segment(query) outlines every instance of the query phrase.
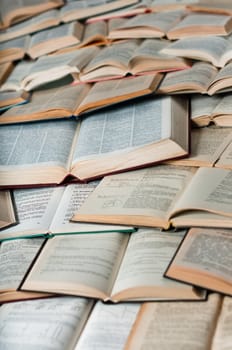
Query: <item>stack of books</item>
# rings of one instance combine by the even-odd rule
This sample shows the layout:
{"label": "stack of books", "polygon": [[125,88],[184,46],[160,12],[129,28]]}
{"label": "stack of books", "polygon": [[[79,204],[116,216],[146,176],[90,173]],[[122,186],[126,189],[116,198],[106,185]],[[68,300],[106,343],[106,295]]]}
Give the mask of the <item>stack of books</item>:
{"label": "stack of books", "polygon": [[0,200],[0,348],[5,349],[106,350],[179,349],[184,347],[198,349],[229,349],[232,340],[230,322],[232,315],[232,117],[231,93],[232,89],[232,6],[228,0],[167,0],[116,0],[112,1],[52,0],[11,2],[2,0],[0,16]]}

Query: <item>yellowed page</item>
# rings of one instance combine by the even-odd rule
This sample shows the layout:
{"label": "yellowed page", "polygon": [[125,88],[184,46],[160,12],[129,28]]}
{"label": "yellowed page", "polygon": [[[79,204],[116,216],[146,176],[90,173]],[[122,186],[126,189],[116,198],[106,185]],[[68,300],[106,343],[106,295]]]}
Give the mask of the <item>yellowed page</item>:
{"label": "yellowed page", "polygon": [[217,294],[211,294],[206,302],[183,302],[173,303],[169,302],[157,303],[147,303],[143,305],[137,318],[134,328],[133,328],[126,346],[124,350],[134,350],[153,349],[151,350],[166,349],[179,350],[181,345],[183,349],[194,350],[210,350],[210,345],[220,307],[220,296]]}
{"label": "yellowed page", "polygon": [[232,342],[232,334],[231,330],[232,326],[232,298],[230,297],[224,297],[220,315],[218,321],[217,326],[213,340],[211,350],[230,350]]}

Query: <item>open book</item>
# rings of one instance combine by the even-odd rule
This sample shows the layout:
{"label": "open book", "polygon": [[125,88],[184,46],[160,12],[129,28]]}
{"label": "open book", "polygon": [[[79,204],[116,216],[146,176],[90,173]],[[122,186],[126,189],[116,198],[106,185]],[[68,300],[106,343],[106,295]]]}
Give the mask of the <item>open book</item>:
{"label": "open book", "polygon": [[66,297],[56,297],[38,300],[26,300],[28,301],[10,303],[2,305],[0,310],[1,326],[0,337],[1,335],[0,345],[2,349],[17,348],[22,343],[24,348],[30,348],[30,350],[36,350],[38,347],[46,349],[67,350],[74,350],[76,342],[80,335],[93,307],[93,301],[82,298]]}
{"label": "open book", "polygon": [[177,165],[201,167],[199,166],[210,167],[214,167],[212,166],[228,169],[232,169],[232,128],[222,128],[211,126],[213,127],[199,128],[193,128],[191,131],[191,152],[189,156],[185,159],[173,160],[167,161],[167,163]]}
{"label": "open book", "polygon": [[40,57],[34,61],[22,60],[17,64],[5,83],[1,86],[0,91],[22,90],[29,91],[51,82],[58,80],[72,74],[71,82],[78,80],[79,73],[82,69],[92,58],[98,51],[98,47],[92,47],[80,49],[74,52],[70,52],[57,55],[45,55]]}
{"label": "open book", "polygon": [[[132,103],[97,112],[79,121],[69,120],[48,121],[40,124],[34,123],[5,125],[0,128],[1,151],[4,156],[1,161],[0,168],[0,186],[12,186],[44,184],[58,184],[69,180],[69,176],[77,180],[88,180],[101,177],[106,174],[124,171],[134,168],[148,166],[169,159],[187,156],[189,147],[189,122],[187,104],[187,100],[172,97],[156,98],[152,96],[145,99],[136,101]],[[65,101],[54,100],[55,106],[59,103]],[[67,94],[66,99],[72,96]],[[181,124],[181,129],[177,126]]]}
{"label": "open book", "polygon": [[83,25],[78,22],[73,22],[71,23],[63,24],[56,27],[47,29],[36,33],[32,35],[28,35],[24,36],[4,42],[0,44],[0,49],[4,57],[1,57],[0,62],[6,62],[23,58],[26,54],[30,56],[30,58],[34,59],[57,50],[66,47],[73,45],[80,42],[81,37],[83,29]]}
{"label": "open book", "polygon": [[165,273],[165,276],[170,278],[206,288],[207,289],[212,290],[232,296],[232,270],[231,259],[232,239],[231,230],[221,229],[208,229],[198,228],[196,229],[191,229],[185,237],[178,250]]}
{"label": "open book", "polygon": [[13,197],[11,192],[7,190],[3,191],[0,191],[0,230],[1,230],[9,226],[16,224],[18,220],[16,216]]}
{"label": "open book", "polygon": [[164,37],[169,30],[178,22],[179,22],[184,14],[183,11],[168,11],[166,12],[141,14],[133,17],[127,20],[121,25],[114,29],[110,31],[108,37],[113,40],[115,39],[130,38],[159,38]]}
{"label": "open book", "polygon": [[[139,309],[140,303],[126,303],[106,305],[99,301],[94,305],[93,301],[88,299],[73,297],[54,297],[48,299],[9,303],[2,306],[0,311],[1,323],[1,343],[2,348],[12,347],[17,348],[19,344],[23,344],[24,348],[30,348],[30,350],[36,350],[39,344],[43,344],[43,349],[62,350],[100,350],[123,350],[126,341]],[[46,335],[41,338],[41,334]]]}
{"label": "open book", "polygon": [[1,3],[0,18],[1,16],[1,28],[5,28],[10,26],[15,23],[20,22],[26,19],[34,16],[42,12],[44,12],[54,8],[59,7],[64,4],[63,0],[33,0],[33,2],[29,2],[24,0],[13,0],[15,1],[2,0]]}
{"label": "open book", "polygon": [[232,58],[232,41],[226,38],[218,36],[213,36],[207,37],[203,36],[199,37],[198,36],[191,38],[184,38],[173,42],[163,48],[161,52],[165,54],[168,54],[179,57],[184,57],[198,60],[207,61],[211,63],[217,67],[224,67]]}
{"label": "open book", "polygon": [[14,190],[15,205],[19,222],[16,226],[0,231],[0,241],[9,239],[30,237],[33,238],[38,236],[47,237],[52,237],[53,235],[70,233],[73,234],[79,233],[114,232],[132,232],[136,230],[131,227],[127,226],[112,225],[84,224],[70,222],[70,219],[76,211],[94,189],[98,182],[97,181],[86,184],[72,184],[65,186],[44,188],[22,189]]}
{"label": "open book", "polygon": [[66,4],[61,8],[60,12],[60,16],[64,22],[72,21],[78,19],[82,19],[87,18],[101,14],[110,12],[116,10],[122,9],[125,7],[132,6],[140,1],[138,0],[94,0],[90,2],[87,0],[83,0],[79,1],[72,1]]}
{"label": "open book", "polygon": [[194,124],[199,127],[206,126],[210,124],[214,124],[220,127],[232,127],[232,109],[231,98],[230,100],[231,94],[226,94],[224,95],[204,96],[200,95],[196,95],[192,96],[191,101],[191,119]]}
{"label": "open book", "polygon": [[[13,108],[1,115],[0,124],[8,124],[13,123],[63,118],[67,117],[78,116],[83,113],[113,104],[153,93],[156,89],[163,76],[159,73],[155,73],[150,75],[126,78],[115,81],[101,81],[94,84],[79,84],[72,86],[70,84],[60,85],[60,81],[54,82],[51,88],[42,88],[32,94],[29,104],[15,108]],[[55,68],[56,76],[59,74]],[[30,65],[26,67],[30,70]],[[42,100],[44,104],[40,104]],[[20,76],[22,74],[18,72]]]}
{"label": "open book", "polygon": [[232,4],[230,0],[219,0],[221,1],[215,0],[200,0],[195,3],[187,5],[187,8],[192,11],[201,12],[212,13],[221,14],[232,15]]}
{"label": "open book", "polygon": [[232,32],[232,17],[228,15],[216,14],[191,13],[186,16],[176,25],[171,27],[167,34],[168,39],[173,40],[183,38],[201,36],[222,35],[226,36]]}
{"label": "open book", "polygon": [[132,172],[105,177],[76,213],[71,220],[83,222],[96,222],[118,224],[124,224],[136,226],[146,226],[168,228],[172,225],[176,227],[203,226],[232,228],[232,210],[231,195],[232,193],[231,182],[232,171],[224,169],[214,168],[203,168],[195,169],[161,165],[152,168],[139,170]]}
{"label": "open book", "polygon": [[221,298],[217,293],[209,295],[207,302],[185,302],[173,303],[169,302],[159,303],[144,303],[141,308],[131,332],[127,343],[124,349],[129,350],[156,349],[180,349],[181,346],[187,349],[210,350],[217,350],[215,349],[225,350],[230,348],[232,340],[231,330],[232,304],[232,298],[227,297]]}
{"label": "open book", "polygon": [[164,78],[161,82],[158,89],[157,88],[157,93],[166,94],[175,94],[180,93],[178,94],[189,93],[195,93],[208,94],[208,90],[212,82],[216,76],[218,72],[217,68],[211,64],[206,62],[200,62],[200,61],[193,64],[191,68],[174,72],[167,72]]}
{"label": "open book", "polygon": [[6,41],[17,38],[18,37],[45,29],[58,25],[60,23],[59,14],[59,10],[55,9],[50,10],[32,17],[28,19],[14,25],[0,32],[0,42]]}
{"label": "open book", "polygon": [[124,76],[129,74],[134,75],[150,73],[150,74],[155,71],[168,71],[190,68],[190,62],[182,58],[178,58],[160,53],[161,50],[168,45],[166,41],[162,41],[157,39],[147,39],[142,41],[134,40],[126,41],[106,47],[97,53],[83,69],[80,74],[79,79],[82,81],[91,81]]}
{"label": "open book", "polygon": [[116,302],[130,300],[169,299],[175,300],[184,299],[199,299],[204,298],[204,292],[193,288],[185,284],[178,284],[162,277],[165,270],[178,244],[183,237],[183,233],[162,233],[154,230],[144,229],[132,234],[118,233],[99,234],[92,236],[90,241],[88,234],[69,236],[56,236],[48,240],[21,286],[22,290],[40,291],[83,296],[101,299],[105,301],[109,300]]}
{"label": "open book", "polygon": [[0,303],[3,303],[11,301],[18,300],[30,299],[47,297],[50,295],[47,293],[29,292],[23,292],[18,290],[19,287],[26,273],[32,262],[42,245],[44,239],[40,238],[36,238],[32,239],[28,239],[12,240],[6,241],[1,243],[0,248],[0,272],[1,276],[0,285]]}

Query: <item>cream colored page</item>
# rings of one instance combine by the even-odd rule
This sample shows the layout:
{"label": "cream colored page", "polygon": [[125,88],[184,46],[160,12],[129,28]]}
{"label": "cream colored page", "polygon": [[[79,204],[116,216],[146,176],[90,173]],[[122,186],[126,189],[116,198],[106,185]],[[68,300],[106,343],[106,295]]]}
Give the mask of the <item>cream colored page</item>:
{"label": "cream colored page", "polygon": [[211,350],[229,350],[231,349],[232,339],[232,331],[231,333],[232,327],[232,298],[230,297],[224,297],[220,315],[217,324],[217,326],[213,340]]}
{"label": "cream colored page", "polygon": [[30,72],[34,64],[34,62],[32,61],[20,61],[15,67],[3,85],[0,87],[0,91],[17,91],[21,89],[21,85],[22,81]]}
{"label": "cream colored page", "polygon": [[11,350],[15,349],[20,350],[35,350],[39,349],[48,350],[72,350],[74,346],[77,337],[81,330],[89,312],[91,304],[89,300],[80,298],[66,297],[57,297],[38,300],[9,303],[1,306],[0,311],[1,324],[0,333],[0,348]]}
{"label": "cream colored page", "polygon": [[0,238],[21,236],[23,235],[37,233],[39,232],[45,234],[49,231],[49,227],[58,204],[61,199],[64,190],[65,189],[61,187],[57,188],[52,187],[48,188],[26,189],[28,190],[20,189],[14,190],[14,194],[17,211],[18,218],[19,222],[16,226],[0,231]]}
{"label": "cream colored page", "polygon": [[232,259],[231,255],[232,247],[232,241],[231,230],[212,228],[214,229],[202,229],[192,229],[188,234],[181,246],[181,248],[175,258],[175,266],[182,266],[185,268],[195,269],[227,281],[228,283],[232,283],[232,272],[231,268],[232,264]]}
{"label": "cream colored page", "polygon": [[205,161],[210,162],[212,166],[220,158],[229,143],[230,144],[232,141],[232,128],[214,128],[208,127],[204,128],[192,129],[191,134],[191,151],[190,156],[186,159],[186,163],[193,161]]}
{"label": "cream colored page", "polygon": [[156,167],[144,169],[112,176],[105,177],[100,184],[89,198],[78,211],[78,214],[109,215],[129,215],[134,216],[138,215],[153,216],[157,216],[166,219],[169,211],[176,201],[181,192],[192,176],[192,168],[187,168],[164,166],[156,166]]}
{"label": "cream colored page", "polygon": [[163,275],[169,263],[184,235],[185,231],[167,233],[152,229],[140,229],[131,236],[130,240],[115,283],[112,293],[113,295],[129,288],[144,287],[154,287],[179,288],[183,287],[188,289],[188,287],[180,283],[164,278]]}
{"label": "cream colored page", "polygon": [[140,304],[136,303],[123,303],[115,305],[105,304],[99,301],[95,306],[80,338],[75,349],[76,350],[123,350],[128,336],[134,322],[140,306]]}
{"label": "cream colored page", "polygon": [[204,210],[232,217],[232,204],[231,200],[232,186],[232,171],[224,169],[214,168],[203,168],[199,168],[197,172],[176,204],[172,211],[172,215],[187,209]]}
{"label": "cream colored page", "polygon": [[173,303],[169,302],[155,303],[148,303],[143,305],[134,327],[130,336],[130,340],[125,348],[127,350],[139,350],[150,349],[154,350],[165,349],[180,350],[180,343],[183,349],[194,350],[210,350],[210,344],[214,330],[217,316],[220,306],[220,297],[216,294],[211,294],[206,302],[179,302]]}
{"label": "cream colored page", "polygon": [[0,282],[0,290],[17,289],[31,263],[37,252],[43,243],[44,239],[40,238],[34,238],[32,239],[27,239],[11,240],[3,242],[0,247],[0,273],[1,277]]}
{"label": "cream colored page", "polygon": [[114,225],[86,224],[74,222],[71,222],[70,219],[79,208],[93,191],[96,187],[99,182],[97,181],[93,181],[85,184],[71,184],[65,188],[65,190],[61,200],[60,201],[50,226],[49,230],[53,233],[66,233],[89,232],[117,231],[125,230],[128,228],[124,226]]}
{"label": "cream colored page", "polygon": [[49,240],[39,258],[23,287],[24,289],[28,286],[32,289],[53,290],[59,292],[64,291],[73,294],[86,294],[86,287],[101,291],[103,293],[108,294],[115,277],[123,253],[128,239],[128,235],[117,233],[108,233],[89,236],[89,234],[65,236],[57,236]]}

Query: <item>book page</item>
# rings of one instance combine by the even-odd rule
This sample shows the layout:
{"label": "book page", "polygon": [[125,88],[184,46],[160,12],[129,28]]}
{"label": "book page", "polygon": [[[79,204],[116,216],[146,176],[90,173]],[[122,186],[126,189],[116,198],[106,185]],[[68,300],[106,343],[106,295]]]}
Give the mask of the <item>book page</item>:
{"label": "book page", "polygon": [[58,204],[63,194],[64,188],[60,187],[59,188],[49,187],[50,188],[25,189],[20,189],[14,190],[15,206],[16,204],[18,218],[19,222],[18,225],[12,227],[4,230],[0,232],[0,240],[5,238],[16,237],[31,235],[38,233],[44,234],[48,233],[49,227],[50,224]]}
{"label": "book page", "polygon": [[172,217],[179,213],[183,211],[188,210],[208,211],[214,213],[219,214],[230,217],[232,216],[232,204],[231,200],[232,188],[231,184],[232,180],[232,171],[224,169],[214,168],[208,168],[200,167],[196,173],[175,205],[172,212]]}
{"label": "book page", "polygon": [[33,267],[24,284],[22,289],[38,290],[43,291],[47,290],[70,294],[104,298],[109,295],[111,289],[128,240],[128,235],[116,233],[99,234],[97,235],[92,235],[90,239],[88,234],[64,236],[56,236],[48,240],[44,248]]}
{"label": "book page", "polygon": [[74,350],[123,350],[128,336],[137,314],[140,306],[140,304],[136,303],[123,303],[115,305],[105,304],[99,301],[95,306],[80,338]]}
{"label": "book page", "polygon": [[98,68],[105,66],[106,72],[105,76],[106,74],[107,76],[107,66],[115,66],[125,70],[125,74],[126,73],[126,69],[128,69],[128,64],[131,57],[138,45],[138,41],[134,41],[126,42],[128,41],[120,43],[119,43],[109,46],[104,47],[90,62],[85,68],[84,67],[83,73],[92,71]]}
{"label": "book page", "polygon": [[2,86],[1,85],[0,91],[16,91],[21,90],[22,86],[21,84],[23,79],[30,73],[34,65],[34,62],[32,61],[22,61],[24,60],[18,62],[18,63],[13,70],[10,75]]}
{"label": "book page", "polygon": [[193,92],[191,91],[202,93],[206,93],[209,85],[215,76],[217,72],[216,68],[210,64],[205,62],[195,62],[191,68],[175,72],[167,72],[159,87],[157,92],[171,92],[186,91]]}
{"label": "book page", "polygon": [[221,101],[222,97],[217,95],[212,96],[204,95],[200,95],[196,94],[196,95],[191,96],[191,119],[192,121],[197,123],[198,122],[194,120],[196,119],[206,117],[210,118],[211,115],[213,111],[220,101]]}
{"label": "book page", "polygon": [[109,215],[111,220],[115,215],[122,218],[131,217],[131,223],[136,219],[136,215],[155,218],[161,218],[168,221],[168,215],[172,207],[177,200],[181,193],[192,177],[194,170],[190,168],[175,167],[167,166],[155,166],[157,167],[148,168],[131,172],[108,176],[103,179],[100,184],[84,203],[75,215],[73,219],[78,221],[78,215],[85,218],[88,222],[88,216],[94,215],[95,220],[101,220]]}
{"label": "book page", "polygon": [[205,128],[199,128],[191,130],[191,152],[189,157],[184,159],[178,160],[170,161],[170,163],[194,166],[213,166],[223,155],[227,147],[232,141],[232,128],[225,128],[207,127]]}
{"label": "book page", "polygon": [[232,168],[232,141],[225,150],[216,164],[216,167],[218,167],[230,169]]}
{"label": "book page", "polygon": [[[148,35],[151,37],[164,36],[165,33],[180,19],[182,15],[182,11],[175,11],[156,14],[158,13],[153,13],[143,14],[135,16],[130,19],[129,19],[115,30],[116,33],[117,31],[119,36],[120,34],[120,30],[132,29],[137,30],[139,31],[140,27],[145,27],[145,29],[150,27],[154,29],[154,34],[152,35]],[[110,33],[109,32],[109,37],[111,37]],[[136,37],[139,37],[138,33]]]}
{"label": "book page", "polygon": [[158,349],[166,349],[179,350],[181,346],[189,350],[210,350],[210,345],[215,327],[216,321],[220,308],[220,296],[217,294],[211,294],[205,303],[199,302],[178,302],[173,303],[169,302],[155,303],[146,303],[142,306],[137,318],[135,325],[131,332],[129,340],[125,348],[127,350]]}
{"label": "book page", "polygon": [[213,340],[211,350],[227,350],[231,347],[232,339],[231,326],[232,328],[232,298],[230,297],[224,297],[223,302],[221,309],[220,315],[218,319],[217,326]]}
{"label": "book page", "polygon": [[40,238],[34,238],[32,239],[26,239],[12,240],[6,241],[1,243],[0,250],[0,273],[1,277],[0,282],[0,291],[15,290],[18,288],[26,272],[39,249],[43,243],[44,239]]}
{"label": "book page", "polygon": [[77,339],[83,327],[83,325],[90,311],[91,301],[86,299],[69,297],[56,297],[47,299],[10,303],[1,306],[0,311],[1,322],[0,337],[0,347],[3,349],[9,349],[16,348],[19,350],[37,350],[38,346],[44,350],[72,350]]}
{"label": "book page", "polygon": [[5,170],[23,168],[30,165],[36,166],[39,170],[41,165],[59,166],[68,168],[69,155],[78,122],[71,120],[60,120],[58,121],[47,121],[46,123],[16,124],[8,126],[8,125],[1,126],[0,131],[0,147],[1,151],[0,160],[0,166],[1,170]]}
{"label": "book page", "polygon": [[90,232],[119,231],[127,231],[133,230],[133,228],[124,226],[114,225],[86,224],[69,221],[74,214],[98,185],[99,181],[93,181],[85,184],[71,184],[66,187],[59,203],[49,229],[50,233],[71,233]]}
{"label": "book page", "polygon": [[[217,289],[216,279],[223,280],[228,284],[232,283],[231,269],[232,263],[230,252],[232,248],[232,243],[231,230],[221,229],[196,228],[189,231],[172,263],[177,267],[180,266],[191,273],[192,268],[197,273],[202,274],[202,281],[204,281],[204,275],[209,275],[215,278],[215,285],[211,284],[211,289]],[[200,285],[200,278],[199,283]]]}
{"label": "book page", "polygon": [[222,37],[216,36],[211,36],[209,37],[199,37],[183,38],[176,41],[170,43],[167,47],[162,50],[163,53],[174,55],[182,57],[187,57],[191,58],[200,59],[204,61],[209,61],[217,67],[222,67],[220,60],[222,55],[225,53],[228,46],[228,41]]}
{"label": "book page", "polygon": [[[72,34],[74,23],[73,21],[72,23],[59,25],[60,26],[52,28],[42,31],[38,32],[31,36],[30,44],[30,48],[31,48],[36,45],[43,43],[45,44],[47,40],[48,41],[58,39],[62,37],[64,38],[69,35]],[[77,42],[79,41],[77,38]]]}
{"label": "book page", "polygon": [[94,84],[91,90],[83,100],[80,105],[77,106],[76,114],[79,115],[80,113],[99,108],[111,104],[116,103],[137,97],[147,95],[154,92],[162,77],[162,74],[157,73],[153,75],[149,75],[113,80],[101,81]]}
{"label": "book page", "polygon": [[[90,159],[97,156],[100,157],[106,154],[120,153],[132,150],[147,144],[158,142],[171,136],[171,99],[167,97],[163,98],[149,98],[138,101],[133,101],[129,104],[125,104],[120,106],[115,106],[105,111],[100,111],[82,120],[73,158],[73,165],[77,162],[84,159]],[[141,119],[141,113],[143,116]]]}
{"label": "book page", "polygon": [[90,38],[94,38],[99,36],[99,40],[101,35],[103,39],[107,37],[108,30],[107,29],[107,22],[105,21],[96,21],[98,22],[90,23],[85,23],[85,25],[83,35],[81,40],[81,44],[90,42],[92,39]]}
{"label": "book page", "polygon": [[[135,298],[141,296],[146,299],[153,294],[160,298],[164,298],[167,297],[169,292],[169,298],[175,298],[175,294],[172,290],[183,288],[183,298],[184,296],[184,291],[192,287],[164,278],[163,275],[170,261],[182,239],[186,231],[174,232],[160,232],[159,230],[151,229],[140,229],[131,235],[114,287],[112,293],[114,295],[121,292],[122,296],[124,290],[128,297],[130,293],[127,289],[131,289],[131,294]],[[158,291],[155,293],[155,288]],[[145,290],[147,286],[148,291]]]}
{"label": "book page", "polygon": [[0,42],[9,40],[23,35],[31,33],[38,30],[46,29],[47,27],[54,26],[59,24],[59,10],[50,10],[23,21],[12,26],[8,28],[0,33]]}
{"label": "book page", "polygon": [[[88,88],[87,84],[84,85],[68,86],[56,87],[49,89],[43,89],[33,92],[31,98],[30,103],[20,106],[12,108],[3,114],[4,117],[14,117],[15,122],[20,121],[20,117],[26,115],[28,119],[33,121],[33,117],[37,115],[41,115],[46,114],[50,111],[56,116],[61,114],[60,109],[63,117],[67,116],[71,116],[74,114],[75,106],[79,103],[83,93],[87,92]],[[40,102],[43,101],[43,103]]]}

